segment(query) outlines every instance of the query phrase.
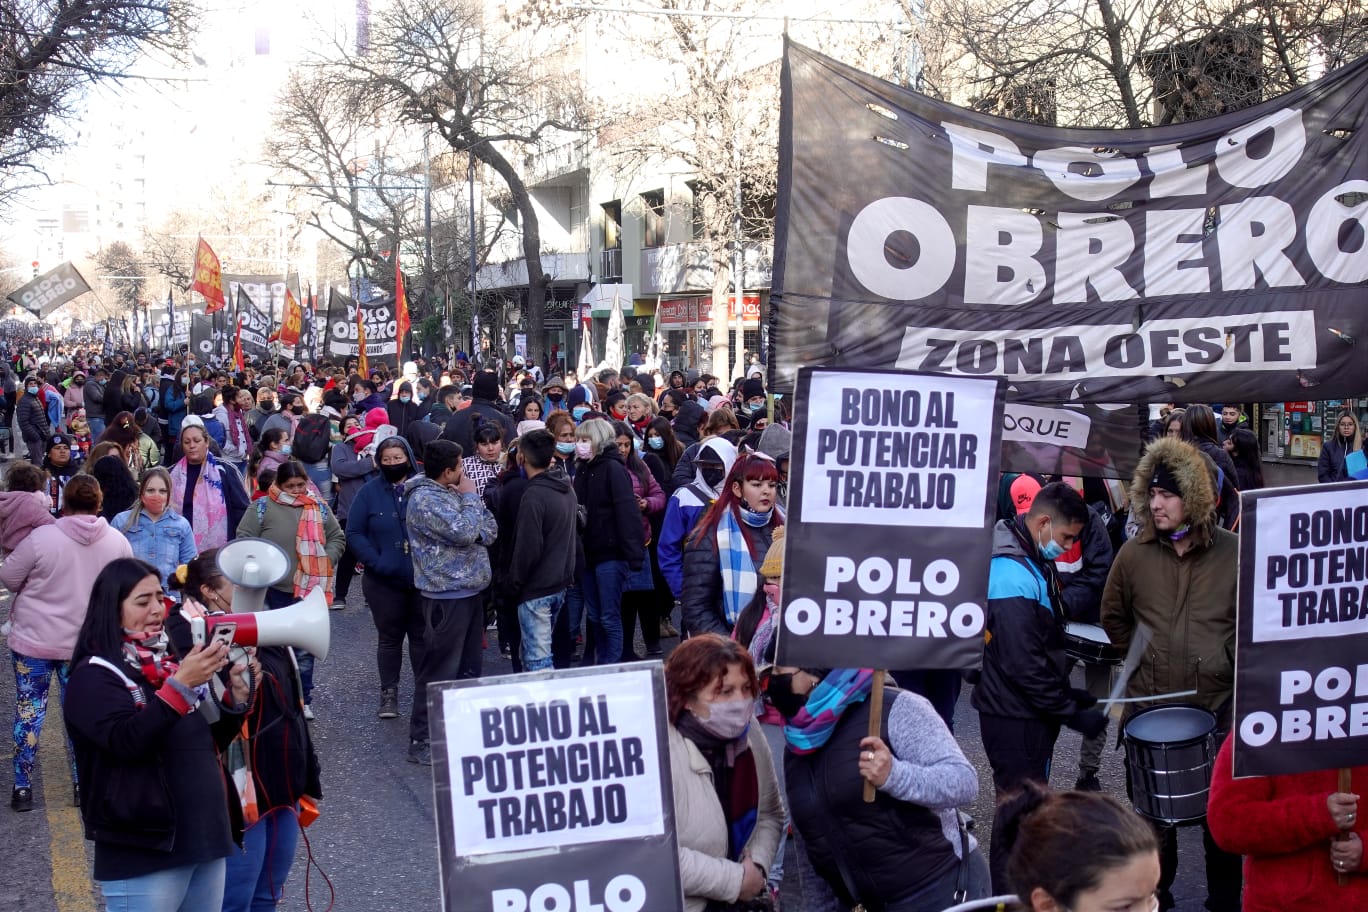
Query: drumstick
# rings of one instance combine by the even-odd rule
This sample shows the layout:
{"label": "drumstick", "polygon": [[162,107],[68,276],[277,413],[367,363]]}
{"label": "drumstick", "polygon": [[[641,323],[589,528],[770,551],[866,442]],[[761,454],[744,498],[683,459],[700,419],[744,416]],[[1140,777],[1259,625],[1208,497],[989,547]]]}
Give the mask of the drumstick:
{"label": "drumstick", "polygon": [[1194,689],[1151,696],[1145,696],[1126,698],[1109,699],[1107,705],[1108,710],[1112,705],[1119,704],[1124,704],[1142,702],[1151,702],[1196,695],[1198,691]]}
{"label": "drumstick", "polygon": [[1106,702],[1102,708],[1103,714],[1109,716],[1113,705],[1120,701],[1121,695],[1124,691],[1129,679],[1138,665],[1152,637],[1152,632],[1144,623],[1138,623],[1131,639],[1121,671]]}

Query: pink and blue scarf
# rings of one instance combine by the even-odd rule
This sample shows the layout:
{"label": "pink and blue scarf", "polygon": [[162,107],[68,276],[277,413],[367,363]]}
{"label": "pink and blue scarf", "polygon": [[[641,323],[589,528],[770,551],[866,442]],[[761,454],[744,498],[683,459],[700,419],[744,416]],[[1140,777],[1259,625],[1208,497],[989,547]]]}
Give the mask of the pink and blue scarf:
{"label": "pink and blue scarf", "polygon": [[873,669],[832,669],[812,690],[803,708],[785,725],[784,734],[789,747],[797,754],[811,753],[825,745],[842,715],[850,706],[867,699],[871,693],[874,674]]}

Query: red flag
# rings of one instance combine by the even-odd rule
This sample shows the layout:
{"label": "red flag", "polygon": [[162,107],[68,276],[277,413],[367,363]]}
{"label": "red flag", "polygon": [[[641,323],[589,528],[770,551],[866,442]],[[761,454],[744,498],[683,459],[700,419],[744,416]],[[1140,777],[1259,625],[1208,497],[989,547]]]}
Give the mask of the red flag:
{"label": "red flag", "polygon": [[396,257],[396,296],[395,305],[397,336],[396,359],[400,362],[404,361],[405,340],[410,328],[410,318],[402,272],[399,267],[397,254]]}
{"label": "red flag", "polygon": [[368,365],[368,358],[366,350],[366,337],[361,307],[357,307],[356,311],[359,360],[357,370],[358,375],[362,377],[368,377],[369,372]]}
{"label": "red flag", "polygon": [[219,259],[208,243],[201,237],[197,245],[194,270],[194,279],[190,290],[198,291],[206,300],[205,314],[212,314],[226,307],[226,302],[222,286],[222,277]]}
{"label": "red flag", "polygon": [[234,346],[233,358],[238,372],[242,372],[245,368],[245,361],[241,344],[242,315],[238,315]]}
{"label": "red flag", "polygon": [[278,339],[283,345],[292,346],[297,345],[302,331],[302,310],[299,304],[294,298],[291,292],[287,287],[285,298],[281,328],[273,335],[273,339]]}

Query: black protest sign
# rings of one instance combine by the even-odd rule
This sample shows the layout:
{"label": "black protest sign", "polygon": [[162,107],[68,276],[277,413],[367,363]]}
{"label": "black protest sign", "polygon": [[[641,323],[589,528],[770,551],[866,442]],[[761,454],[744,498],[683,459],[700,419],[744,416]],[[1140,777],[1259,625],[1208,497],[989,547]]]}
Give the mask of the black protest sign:
{"label": "black protest sign", "polygon": [[208,364],[216,361],[216,345],[214,335],[214,315],[207,315],[195,314],[190,317],[190,350],[201,363]]}
{"label": "black protest sign", "polygon": [[358,307],[365,328],[368,363],[373,367],[382,363],[392,367],[397,367],[397,323],[392,298],[362,303],[333,290],[329,299],[326,341],[323,356],[340,364],[347,358],[359,356],[357,324]]}
{"label": "black protest sign", "polygon": [[787,390],[798,365],[886,367],[1008,379],[1014,400],[1038,403],[1290,400],[1304,398],[1310,386],[1322,397],[1357,395],[1368,386],[1368,362],[1353,343],[1368,337],[1362,290],[1368,279],[1368,246],[1358,242],[1368,221],[1368,133],[1359,127],[1368,111],[1368,56],[1269,101],[1214,117],[1144,129],[1106,130],[1059,128],[995,117],[911,91],[789,42],[784,55],[773,288],[777,386]]}
{"label": "black protest sign", "polygon": [[234,336],[240,340],[244,358],[248,360],[264,360],[270,357],[268,340],[272,327],[269,317],[259,309],[244,285],[237,285],[235,294],[236,308],[235,318],[240,326],[240,335]]}
{"label": "black protest sign", "polygon": [[805,368],[798,375],[778,654],[780,664],[823,667],[964,668],[973,666],[981,655],[1004,392],[1000,381],[913,373]]}
{"label": "black protest sign", "polygon": [[1288,774],[1361,765],[1368,756],[1368,601],[1368,482],[1352,482],[1311,487],[1268,489],[1242,495],[1235,695],[1234,772],[1236,776]]}
{"label": "black protest sign", "polygon": [[447,911],[524,912],[555,909],[573,912],[675,912],[683,908],[670,781],[663,674],[660,666],[624,665],[438,683],[428,689],[443,903]]}

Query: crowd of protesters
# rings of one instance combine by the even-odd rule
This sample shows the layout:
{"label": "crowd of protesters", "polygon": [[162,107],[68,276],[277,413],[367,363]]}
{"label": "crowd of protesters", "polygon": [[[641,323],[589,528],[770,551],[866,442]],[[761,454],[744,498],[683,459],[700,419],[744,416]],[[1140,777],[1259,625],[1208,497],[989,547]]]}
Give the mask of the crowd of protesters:
{"label": "crowd of protesters", "polygon": [[[942,910],[958,900],[1012,892],[1033,911],[1172,908],[1176,849],[1172,828],[1150,826],[1101,791],[1098,770],[1109,721],[1095,705],[1111,686],[1110,673],[1086,662],[1081,689],[1063,635],[1066,623],[1093,624],[1122,649],[1140,626],[1158,634],[1126,688],[1138,700],[1192,689],[1228,732],[1239,491],[1263,485],[1257,443],[1237,408],[1164,408],[1130,487],[1097,479],[1004,475],[994,540],[983,667],[968,676],[997,800],[988,859],[962,813],[980,784],[952,729],[962,676],[920,669],[890,670],[881,718],[870,719],[874,671],[775,665],[790,455],[790,400],[768,394],[760,364],[730,383],[693,371],[602,370],[590,376],[514,360],[480,369],[460,355],[356,372],[356,365],[281,360],[236,371],[171,356],[54,350],[45,358],[18,352],[1,366],[7,437],[5,488],[0,494],[0,581],[15,594],[6,626],[16,679],[13,809],[35,806],[31,776],[52,684],[82,700],[67,716],[73,797],[96,844],[95,873],[107,897],[173,896],[162,908],[272,908],[287,874],[304,806],[322,796],[321,770],[308,731],[314,688],[334,686],[303,651],[275,648],[242,655],[187,641],[185,620],[228,608],[233,589],[213,562],[218,549],[240,537],[268,538],[289,557],[289,572],[266,594],[267,609],[285,607],[316,588],[340,611],[359,582],[378,634],[373,690],[379,720],[408,716],[408,760],[432,764],[425,691],[429,682],[480,677],[491,633],[517,672],[645,660],[666,655],[670,753],[684,893],[690,910],[767,910],[795,890],[809,909]],[[1355,798],[1319,777],[1231,782],[1228,743],[1219,759],[1206,845],[1207,908],[1220,912],[1368,901]],[[150,753],[223,776],[228,807],[127,771]],[[1343,480],[1364,443],[1355,417],[1345,412],[1321,455],[1320,480]],[[1073,793],[1046,791],[1061,726],[1085,735]],[[272,738],[282,760],[256,764],[255,738]],[[786,833],[796,837],[797,870],[785,872]]]}

